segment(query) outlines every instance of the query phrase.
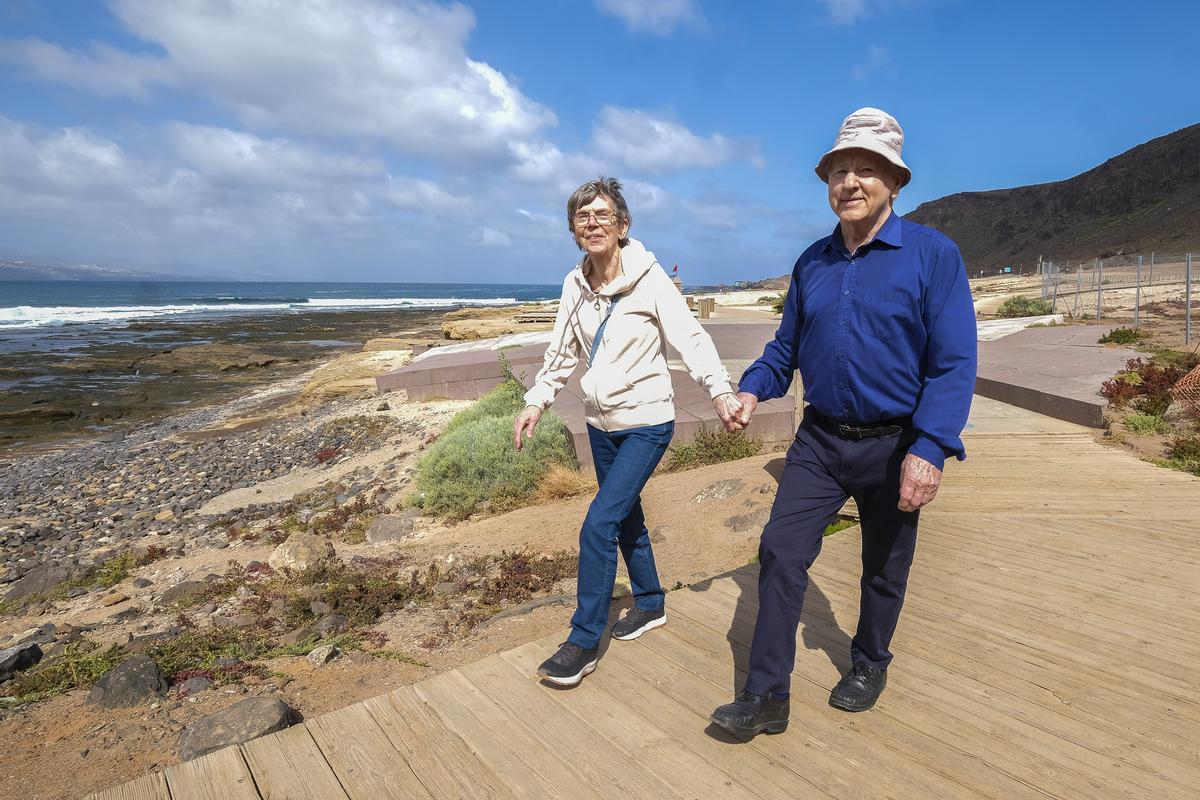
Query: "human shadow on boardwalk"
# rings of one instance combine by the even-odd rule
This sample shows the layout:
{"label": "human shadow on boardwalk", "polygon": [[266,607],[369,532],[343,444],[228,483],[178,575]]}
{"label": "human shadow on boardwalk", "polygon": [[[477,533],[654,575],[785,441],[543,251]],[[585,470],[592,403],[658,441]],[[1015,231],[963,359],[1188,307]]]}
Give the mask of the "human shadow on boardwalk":
{"label": "human shadow on boardwalk", "polygon": [[[714,581],[731,579],[738,590],[732,618],[726,636],[734,669],[728,687],[730,699],[743,687],[749,667],[749,655],[758,609],[758,569],[757,558],[754,563],[691,585],[690,591],[708,591]],[[800,622],[798,645],[802,645],[803,649],[823,651],[839,675],[850,668],[851,636],[839,626],[829,599],[815,579],[810,575]],[[740,742],[716,726],[710,724],[705,732],[710,736],[726,742]],[[777,480],[783,464],[783,458],[767,463],[765,469]],[[803,656],[798,646],[798,659]]]}

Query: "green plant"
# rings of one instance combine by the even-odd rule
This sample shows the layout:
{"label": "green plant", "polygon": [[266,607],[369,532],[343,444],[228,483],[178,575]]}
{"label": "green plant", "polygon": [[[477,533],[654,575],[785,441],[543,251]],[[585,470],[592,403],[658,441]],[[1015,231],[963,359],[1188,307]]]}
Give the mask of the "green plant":
{"label": "green plant", "polygon": [[839,518],[834,522],[827,526],[823,536],[829,536],[846,529],[858,525],[858,521],[844,518]]}
{"label": "green plant", "polygon": [[732,433],[722,430],[709,430],[703,427],[692,441],[672,446],[661,468],[665,472],[675,472],[749,457],[758,454],[762,448],[761,440],[748,438],[740,431]]}
{"label": "green plant", "polygon": [[1160,416],[1145,414],[1138,414],[1125,418],[1125,425],[1132,431],[1138,434],[1164,434],[1171,432],[1171,426]]}
{"label": "green plant", "polygon": [[777,314],[782,314],[786,305],[787,293],[785,292],[778,292],[775,297],[771,300],[770,304],[773,312]]}
{"label": "green plant", "polygon": [[536,494],[541,477],[556,463],[577,470],[578,464],[565,424],[553,411],[543,414],[534,436],[525,441],[520,452],[512,446],[513,418],[523,406],[523,388],[516,380],[506,380],[474,404],[457,415],[420,462],[409,502],[429,514],[454,519],[464,519],[485,503],[499,512],[530,504]]}
{"label": "green plant", "polygon": [[1133,344],[1139,341],[1142,335],[1138,330],[1126,327],[1118,327],[1099,338],[1098,343],[1105,344],[1109,343],[1120,344]]}
{"label": "green plant", "polygon": [[1023,294],[1008,298],[1000,307],[996,316],[1003,318],[1011,318],[1048,315],[1053,313],[1053,307],[1049,301],[1039,298],[1027,298]]}
{"label": "green plant", "polygon": [[125,655],[124,649],[115,644],[105,648],[89,641],[81,641],[67,645],[61,654],[46,660],[29,671],[22,673],[3,690],[3,695],[17,698],[21,702],[34,702],[54,696],[74,688],[86,688],[92,685],[121,661]]}

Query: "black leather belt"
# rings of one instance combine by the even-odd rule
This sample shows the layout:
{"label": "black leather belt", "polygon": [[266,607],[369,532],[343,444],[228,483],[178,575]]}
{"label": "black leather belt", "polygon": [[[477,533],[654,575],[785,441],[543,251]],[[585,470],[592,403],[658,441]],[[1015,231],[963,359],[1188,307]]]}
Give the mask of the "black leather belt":
{"label": "black leather belt", "polygon": [[869,423],[856,423],[839,421],[818,412],[811,406],[807,406],[807,412],[816,424],[828,431],[843,438],[858,440],[895,435],[912,426],[911,417],[886,419]]}

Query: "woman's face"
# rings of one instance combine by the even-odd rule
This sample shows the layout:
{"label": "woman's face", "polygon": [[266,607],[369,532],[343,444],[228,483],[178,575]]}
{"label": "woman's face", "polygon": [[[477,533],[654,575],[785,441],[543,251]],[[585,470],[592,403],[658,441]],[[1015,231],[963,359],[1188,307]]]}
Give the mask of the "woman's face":
{"label": "woman's face", "polygon": [[619,247],[620,240],[624,238],[629,228],[628,222],[619,219],[608,200],[602,196],[597,196],[593,201],[577,209],[574,220],[576,241],[588,255],[594,258],[609,256]]}

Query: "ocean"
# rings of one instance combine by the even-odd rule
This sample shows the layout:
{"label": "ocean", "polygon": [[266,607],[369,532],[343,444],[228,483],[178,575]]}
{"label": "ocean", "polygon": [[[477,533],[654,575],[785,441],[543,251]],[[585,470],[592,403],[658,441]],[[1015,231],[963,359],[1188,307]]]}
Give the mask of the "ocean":
{"label": "ocean", "polygon": [[169,415],[173,410],[226,398],[312,368],[341,349],[358,347],[369,338],[398,335],[439,336],[441,311],[464,306],[491,306],[558,298],[559,285],[453,284],[422,283],[44,281],[36,282],[0,282],[0,450],[40,441],[112,431]]}
{"label": "ocean", "polygon": [[557,298],[560,287],[550,285],[397,283],[266,282],[39,281],[35,282],[0,282],[0,331],[83,324],[118,326],[134,320],[153,318],[201,318],[226,315],[295,313],[318,310],[452,307],[466,305],[498,305]]}

